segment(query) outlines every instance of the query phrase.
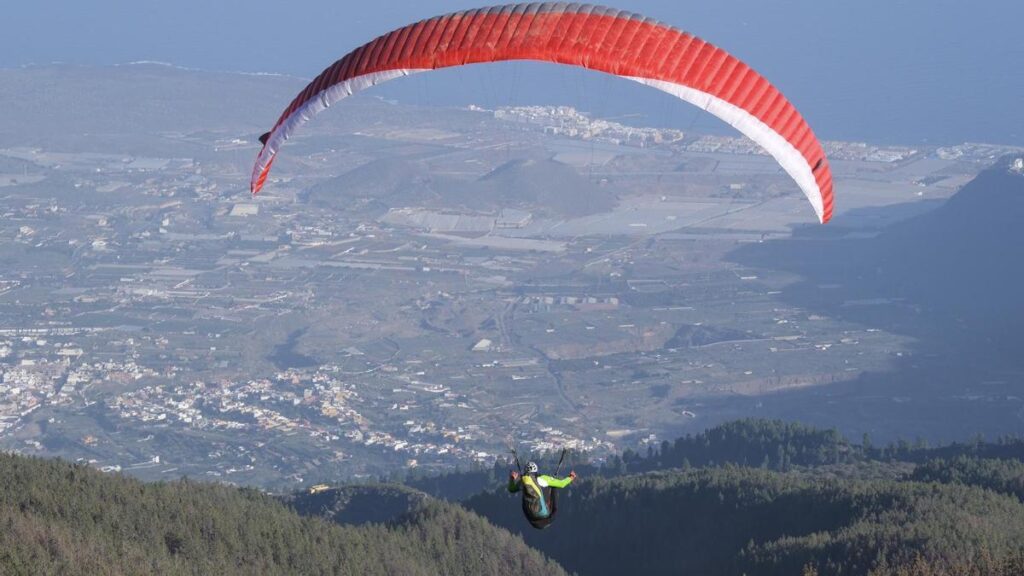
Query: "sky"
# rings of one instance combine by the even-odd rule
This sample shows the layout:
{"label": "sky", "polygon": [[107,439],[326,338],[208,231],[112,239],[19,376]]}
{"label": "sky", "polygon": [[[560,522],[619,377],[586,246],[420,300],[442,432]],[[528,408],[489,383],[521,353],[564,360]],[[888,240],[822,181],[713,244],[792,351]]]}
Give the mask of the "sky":
{"label": "sky", "polygon": [[[1024,2],[1015,0],[861,0],[854,2],[795,0],[619,0],[614,6],[651,16],[701,36],[742,58],[780,87],[825,137],[915,143],[975,140],[1024,145],[1024,42],[1019,38],[1024,19]],[[479,5],[471,0],[376,0],[368,3],[339,0],[165,0],[37,0],[7,3],[0,26],[0,68],[59,62],[100,66],[148,60],[207,70],[279,73],[309,78],[350,50],[383,33],[418,19]],[[649,123],[694,123],[688,115],[648,113],[652,108],[666,109],[658,100],[583,73],[574,75],[525,64],[511,72],[460,72],[405,86],[390,87],[381,94],[402,99],[417,98],[429,103],[461,105],[514,92],[522,103],[566,103],[608,115],[644,112]],[[599,102],[577,95],[609,91]]]}

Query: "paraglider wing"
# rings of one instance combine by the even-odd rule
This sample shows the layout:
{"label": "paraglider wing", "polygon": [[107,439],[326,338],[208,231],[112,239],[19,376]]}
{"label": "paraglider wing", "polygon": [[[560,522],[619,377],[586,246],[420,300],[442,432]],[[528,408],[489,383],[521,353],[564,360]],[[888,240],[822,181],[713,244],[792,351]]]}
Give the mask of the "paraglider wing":
{"label": "paraglider wing", "polygon": [[802,116],[774,86],[745,64],[724,51],[688,33],[636,14],[603,7],[558,2],[509,5],[459,12],[429,19],[392,31],[351,52],[327,68],[292,101],[265,140],[252,172],[251,190],[255,195],[263,186],[278,150],[297,128],[334,103],[354,93],[386,81],[418,72],[468,64],[515,60],[535,60],[582,67],[630,79],[682,98],[727,122],[769,152],[805,193],[822,224],[832,218],[832,173],[822,146]]}

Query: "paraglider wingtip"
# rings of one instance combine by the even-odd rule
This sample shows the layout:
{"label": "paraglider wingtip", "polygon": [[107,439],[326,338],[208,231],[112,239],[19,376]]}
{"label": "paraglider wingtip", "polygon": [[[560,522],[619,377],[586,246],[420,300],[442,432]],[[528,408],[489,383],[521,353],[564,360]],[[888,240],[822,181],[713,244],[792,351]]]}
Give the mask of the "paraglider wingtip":
{"label": "paraglider wingtip", "polygon": [[271,134],[272,133],[268,132],[260,136],[258,139],[262,145],[266,145],[269,138]]}

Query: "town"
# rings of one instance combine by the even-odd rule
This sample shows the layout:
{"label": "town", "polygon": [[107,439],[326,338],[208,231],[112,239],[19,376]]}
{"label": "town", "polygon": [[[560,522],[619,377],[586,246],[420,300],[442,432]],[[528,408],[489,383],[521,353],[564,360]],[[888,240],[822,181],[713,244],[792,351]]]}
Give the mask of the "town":
{"label": "town", "polygon": [[[911,353],[907,337],[809,312],[777,298],[794,274],[736,263],[729,255],[739,246],[784,239],[814,220],[796,190],[759,147],[742,137],[623,125],[567,107],[438,109],[425,116],[412,107],[367,99],[352,103],[356,113],[318,131],[316,147],[297,140],[261,195],[248,196],[245,169],[258,147],[253,135],[229,128],[140,135],[139,152],[38,145],[0,148],[0,192],[5,195],[0,293],[0,447],[28,454],[52,455],[153,479],[193,476],[261,486],[289,486],[332,478],[381,476],[399,467],[435,471],[492,464],[505,457],[510,443],[537,454],[568,448],[597,457],[659,441],[730,417],[726,400],[822,386],[885,369]],[[890,221],[871,216],[869,208],[900,204],[895,217],[908,218],[943,200],[1009,148],[982,144],[939,147],[828,142],[851,237],[869,237]],[[850,300],[849,306],[902,305]]]}

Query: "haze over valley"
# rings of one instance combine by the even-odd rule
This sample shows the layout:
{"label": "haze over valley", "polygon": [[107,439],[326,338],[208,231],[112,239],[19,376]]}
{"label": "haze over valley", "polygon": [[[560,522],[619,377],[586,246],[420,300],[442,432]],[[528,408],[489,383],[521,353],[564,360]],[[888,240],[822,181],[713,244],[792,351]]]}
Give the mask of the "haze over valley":
{"label": "haze over valley", "polygon": [[[1021,181],[1011,165],[1021,150],[997,145],[920,146],[827,142],[841,198],[835,222],[822,230],[788,177],[756,145],[740,136],[623,124],[567,106],[425,107],[358,96],[291,143],[263,193],[251,198],[244,186],[263,124],[301,83],[290,78],[202,72],[151,64],[110,67],[50,66],[2,70],[3,131],[0,135],[0,188],[5,200],[0,310],[4,381],[0,386],[0,442],[9,451],[64,458],[153,480],[187,476],[279,488],[338,478],[364,478],[411,467],[431,472],[493,463],[511,439],[537,452],[567,446],[601,458],[745,416],[785,417],[887,439],[918,436],[939,442],[1020,430],[1019,365],[1007,354],[1019,308],[1004,309],[1011,326],[964,325],[942,300],[938,273],[909,233],[964,238],[986,234],[953,261],[967,266],[984,246],[1007,243],[1009,228],[990,225],[1020,213],[1012,202],[997,216],[984,210],[986,193],[1018,198]],[[975,262],[994,287],[1011,285],[1000,269]],[[883,284],[900,289],[871,289],[861,280],[876,273]],[[1011,301],[1010,292],[997,289],[983,303]],[[946,361],[954,348],[963,370],[950,370]],[[982,318],[966,303],[960,317]],[[883,269],[867,255],[887,254]],[[958,417],[935,421],[935,410]],[[992,165],[992,177],[971,182]]]}

